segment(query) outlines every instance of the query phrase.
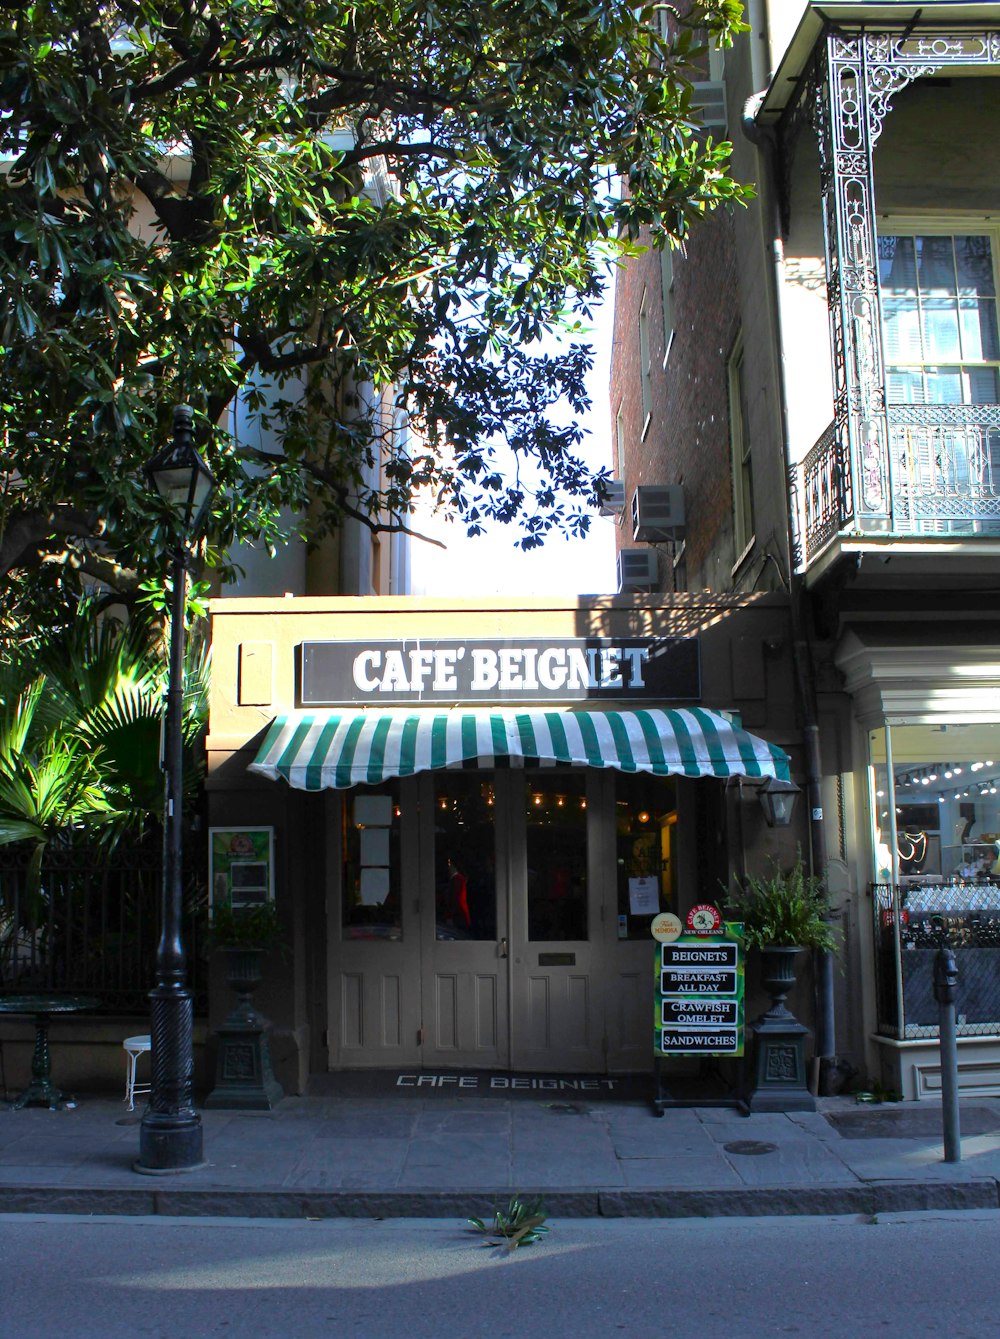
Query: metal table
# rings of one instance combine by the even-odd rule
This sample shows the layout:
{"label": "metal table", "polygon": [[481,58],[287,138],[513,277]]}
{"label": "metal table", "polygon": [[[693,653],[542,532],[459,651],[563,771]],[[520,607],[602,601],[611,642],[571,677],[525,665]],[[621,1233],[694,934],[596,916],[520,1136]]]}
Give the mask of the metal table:
{"label": "metal table", "polygon": [[48,1032],[51,1016],[92,1010],[98,1007],[99,1001],[93,997],[68,995],[25,994],[21,995],[0,996],[0,1014],[31,1016],[35,1023],[35,1042],[32,1060],[32,1078],[28,1087],[12,1104],[12,1109],[21,1109],[29,1105],[45,1106],[54,1111],[75,1106],[75,1099],[69,1094],[65,1094],[52,1084]]}

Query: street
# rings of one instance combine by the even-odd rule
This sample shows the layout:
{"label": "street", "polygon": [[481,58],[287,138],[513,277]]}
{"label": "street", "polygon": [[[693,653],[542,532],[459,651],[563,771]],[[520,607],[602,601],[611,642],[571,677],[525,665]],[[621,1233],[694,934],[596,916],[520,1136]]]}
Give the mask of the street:
{"label": "street", "polygon": [[489,1248],[455,1220],[265,1220],[0,1216],[0,1278],[4,1339],[176,1339],[177,1334],[278,1339],[326,1339],[359,1333],[378,1339],[521,1337],[527,1332],[586,1339],[622,1334],[632,1339],[661,1339],[666,1333],[702,1339],[799,1334],[812,1336],[993,1336],[1000,1316],[1000,1275],[987,1265],[1000,1254],[1000,1212],[883,1215],[876,1221],[856,1218],[555,1220],[546,1239],[508,1254]]}

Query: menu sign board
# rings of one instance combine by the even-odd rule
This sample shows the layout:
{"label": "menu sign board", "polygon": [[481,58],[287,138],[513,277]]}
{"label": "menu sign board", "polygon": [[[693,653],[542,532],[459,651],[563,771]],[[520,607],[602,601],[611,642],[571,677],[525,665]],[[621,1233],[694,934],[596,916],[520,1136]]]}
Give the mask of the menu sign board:
{"label": "menu sign board", "polygon": [[659,1056],[742,1056],[744,1043],[744,972],[741,924],[726,922],[717,935],[683,935],[669,943],[657,943],[655,963],[654,1053]]}

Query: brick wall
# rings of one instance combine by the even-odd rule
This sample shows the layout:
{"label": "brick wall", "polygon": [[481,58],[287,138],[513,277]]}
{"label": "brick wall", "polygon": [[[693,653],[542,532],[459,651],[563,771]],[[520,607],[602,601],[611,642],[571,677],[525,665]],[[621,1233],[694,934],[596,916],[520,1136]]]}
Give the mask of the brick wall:
{"label": "brick wall", "polygon": [[[618,533],[619,547],[633,547],[629,509],[633,490],[638,484],[677,483],[684,485],[686,517],[685,560],[688,590],[728,588],[732,561],[732,505],[728,397],[726,365],[739,328],[735,249],[732,218],[722,210],[702,221],[689,240],[686,256],[673,252],[672,310],[674,331],[666,361],[660,255],[651,249],[619,271],[616,289],[611,380],[612,423],[622,411],[627,509]],[[651,408],[648,424],[643,410],[639,325],[639,314],[644,295],[649,313]],[[661,572],[666,590],[672,589],[671,545],[662,545]]]}

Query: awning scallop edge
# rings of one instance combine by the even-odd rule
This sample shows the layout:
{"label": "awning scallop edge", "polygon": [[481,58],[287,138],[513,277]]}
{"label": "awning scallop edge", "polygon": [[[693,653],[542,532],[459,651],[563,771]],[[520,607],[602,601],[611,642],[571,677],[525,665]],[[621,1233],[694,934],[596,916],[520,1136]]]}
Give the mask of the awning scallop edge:
{"label": "awning scallop edge", "polygon": [[248,770],[303,790],[342,789],[435,770],[477,764],[484,769],[499,765],[523,766],[525,762],[597,767],[667,776],[708,777],[789,778],[788,756],[782,749],[732,723],[725,716],[705,708],[611,710],[525,709],[368,710],[296,711],[276,717]]}

